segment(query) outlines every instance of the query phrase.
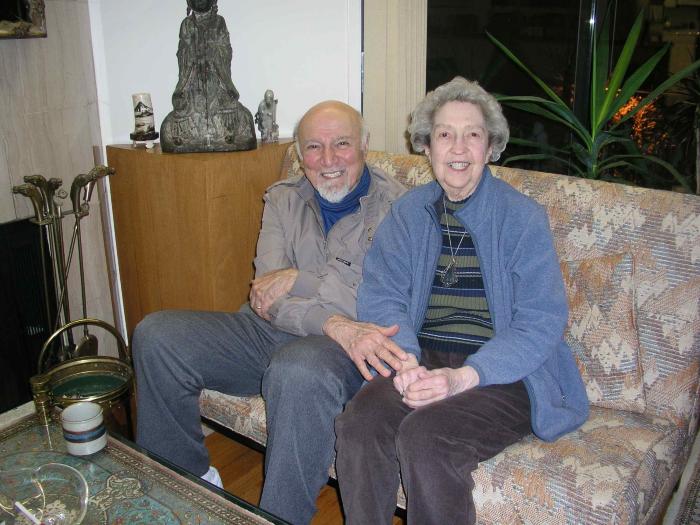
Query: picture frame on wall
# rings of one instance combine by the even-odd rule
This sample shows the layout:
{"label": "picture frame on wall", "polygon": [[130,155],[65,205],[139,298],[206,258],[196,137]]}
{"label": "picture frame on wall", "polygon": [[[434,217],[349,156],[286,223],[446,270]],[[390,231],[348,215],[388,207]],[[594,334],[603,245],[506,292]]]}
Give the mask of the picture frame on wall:
{"label": "picture frame on wall", "polygon": [[47,36],[45,17],[45,5],[44,0],[3,0],[0,4],[0,38],[39,38]]}

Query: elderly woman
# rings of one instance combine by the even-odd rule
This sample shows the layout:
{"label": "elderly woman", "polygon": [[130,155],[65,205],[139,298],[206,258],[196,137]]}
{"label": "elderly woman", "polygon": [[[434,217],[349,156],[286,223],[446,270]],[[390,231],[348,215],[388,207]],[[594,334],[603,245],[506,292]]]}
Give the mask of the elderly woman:
{"label": "elderly woman", "polygon": [[549,442],[581,425],[588,416],[588,399],[571,351],[562,338],[567,321],[567,300],[546,214],[538,204],[492,176],[486,162],[497,160],[508,142],[508,126],[498,102],[476,83],[458,77],[428,94],[412,113],[409,131],[414,150],[427,154],[437,181],[410,191],[396,202],[379,228],[364,263],[364,279],[358,293],[358,317],[385,326],[400,326],[392,340],[411,355],[394,377],[377,376],[362,388],[336,422],[337,473],[348,524],[391,524],[400,476],[406,489],[408,524],[474,523],[476,518],[472,497],[472,473],[479,464],[531,433]]}

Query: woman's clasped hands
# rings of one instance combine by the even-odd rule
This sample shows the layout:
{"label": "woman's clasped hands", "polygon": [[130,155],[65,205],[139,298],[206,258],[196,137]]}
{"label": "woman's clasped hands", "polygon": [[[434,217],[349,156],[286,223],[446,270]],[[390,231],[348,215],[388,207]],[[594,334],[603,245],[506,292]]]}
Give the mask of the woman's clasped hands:
{"label": "woman's clasped hands", "polygon": [[476,387],[479,383],[479,376],[475,369],[468,365],[457,369],[447,368],[441,368],[429,370],[419,364],[414,354],[409,354],[409,358],[402,363],[402,368],[397,373],[393,380],[395,389],[402,395],[404,403],[413,408],[424,406]]}

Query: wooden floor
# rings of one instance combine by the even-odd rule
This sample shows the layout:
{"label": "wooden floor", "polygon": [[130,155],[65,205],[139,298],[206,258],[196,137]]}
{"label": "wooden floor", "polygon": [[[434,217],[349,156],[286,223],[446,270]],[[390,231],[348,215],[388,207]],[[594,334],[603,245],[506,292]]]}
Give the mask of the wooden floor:
{"label": "wooden floor", "polygon": [[[213,433],[206,437],[205,442],[210,454],[212,465],[217,468],[221,476],[225,489],[238,497],[257,505],[259,501],[262,488],[263,468],[263,454],[217,432]],[[337,489],[327,484],[321,492],[317,501],[318,511],[313,520],[311,525],[342,525],[343,519]],[[394,525],[403,525],[404,521],[400,518],[395,516],[393,521]]]}

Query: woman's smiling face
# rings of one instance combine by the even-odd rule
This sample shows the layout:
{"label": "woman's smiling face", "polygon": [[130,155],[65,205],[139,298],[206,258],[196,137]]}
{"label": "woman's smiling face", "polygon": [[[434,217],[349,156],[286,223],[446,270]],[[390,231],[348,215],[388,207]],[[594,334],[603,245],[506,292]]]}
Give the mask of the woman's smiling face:
{"label": "woman's smiling face", "polygon": [[451,201],[463,200],[474,192],[481,178],[483,170],[491,155],[491,149],[483,113],[478,106],[469,102],[452,101],[446,103],[435,112],[429,147],[425,147],[426,154],[430,160],[435,177]]}

